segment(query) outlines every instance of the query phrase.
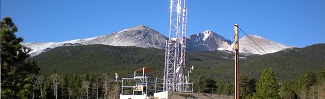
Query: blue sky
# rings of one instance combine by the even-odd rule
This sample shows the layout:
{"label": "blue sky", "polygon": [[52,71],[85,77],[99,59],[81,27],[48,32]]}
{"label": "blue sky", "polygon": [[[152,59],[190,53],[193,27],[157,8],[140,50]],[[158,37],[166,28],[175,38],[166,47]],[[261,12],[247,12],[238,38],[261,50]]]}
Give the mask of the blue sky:
{"label": "blue sky", "polygon": [[[1,19],[5,16],[10,16],[18,27],[18,31],[17,35],[23,37],[25,42],[56,42],[69,40],[86,38],[105,35],[125,29],[137,26],[143,24],[152,28],[167,36],[169,28],[169,10],[170,0],[96,0],[92,1],[88,0],[1,0]],[[188,16],[187,35],[194,34],[207,30],[211,30],[233,41],[233,24],[238,23],[240,28],[244,30],[246,33],[261,36],[274,41],[292,46],[303,47],[313,44],[320,43],[325,43],[325,34],[324,30],[325,20],[325,0],[187,0]],[[245,36],[241,32],[240,37]]]}

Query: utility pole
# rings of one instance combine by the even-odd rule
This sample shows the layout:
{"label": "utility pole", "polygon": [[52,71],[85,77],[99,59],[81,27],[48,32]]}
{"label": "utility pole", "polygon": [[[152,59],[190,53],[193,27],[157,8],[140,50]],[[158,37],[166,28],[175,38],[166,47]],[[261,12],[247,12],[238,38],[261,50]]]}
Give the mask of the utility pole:
{"label": "utility pole", "polygon": [[235,44],[234,48],[235,54],[235,99],[239,99],[240,97],[240,93],[239,93],[240,91],[239,86],[240,88],[239,83],[239,77],[240,79],[239,74],[239,61],[238,63],[239,59],[239,54],[238,56],[239,52],[239,47],[238,32],[238,24],[235,24],[234,30],[235,32]]}

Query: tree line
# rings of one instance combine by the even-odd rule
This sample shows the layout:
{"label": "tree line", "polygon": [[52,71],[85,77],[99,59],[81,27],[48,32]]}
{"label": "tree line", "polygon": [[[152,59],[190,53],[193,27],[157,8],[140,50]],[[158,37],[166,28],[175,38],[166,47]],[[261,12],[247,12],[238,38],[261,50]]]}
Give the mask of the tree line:
{"label": "tree line", "polygon": [[19,30],[10,17],[5,17],[1,22],[1,98],[10,99],[16,99],[20,98],[25,99],[44,99],[63,98],[67,99],[76,98],[98,98],[103,98],[105,99],[118,96],[119,88],[119,84],[112,81],[107,74],[97,75],[85,75],[65,76],[58,74],[54,69],[50,75],[46,77],[38,72],[41,70],[37,67],[36,62],[30,59],[28,53],[28,52],[32,50],[28,48],[21,45],[23,38],[21,37],[16,37],[15,33]]}
{"label": "tree line", "polygon": [[[1,22],[1,98],[30,98],[34,99],[39,98],[65,98],[69,99],[74,98],[85,98],[89,99],[108,98],[118,98],[120,91],[120,83],[114,81],[110,75],[104,74],[68,75],[70,76],[59,74],[54,69],[49,76],[39,74],[40,69],[37,66],[35,61],[29,59],[28,53],[30,49],[25,47],[20,44],[23,40],[22,36],[17,38],[15,34],[18,30],[16,25],[15,25],[10,17],[5,17]],[[317,75],[309,71],[307,71],[300,76],[298,82],[282,82],[277,80],[271,67],[264,70],[259,79],[251,78],[246,75],[241,75],[240,80],[240,90],[241,98],[277,98],[289,99],[300,98],[325,98],[325,68]],[[195,92],[204,93],[222,94],[233,95],[234,93],[234,81],[219,81],[209,77],[202,76],[193,79]]]}
{"label": "tree line", "polygon": [[119,98],[120,88],[120,83],[115,81],[107,74],[102,74],[98,75],[94,74],[79,75],[75,75],[71,76],[61,75],[55,72],[55,70],[47,77],[42,76],[44,75],[39,75],[35,81],[34,85],[35,85],[33,90],[34,94],[33,95],[33,99],[39,98],[44,99],[44,98],[49,99],[80,99],[80,98],[87,99],[112,99]]}
{"label": "tree line", "polygon": [[[321,70],[317,75],[309,71],[307,71],[300,76],[298,82],[284,82],[277,80],[273,71],[271,67],[263,71],[259,79],[251,78],[244,74],[240,76],[240,98],[243,99],[253,99],[251,98],[260,99],[270,98],[275,99],[294,99],[298,98],[305,99],[320,99],[325,98],[325,68]],[[205,93],[221,94],[228,95],[234,95],[234,81],[229,81],[219,82],[212,78],[206,77],[200,77],[194,80],[194,92]]]}

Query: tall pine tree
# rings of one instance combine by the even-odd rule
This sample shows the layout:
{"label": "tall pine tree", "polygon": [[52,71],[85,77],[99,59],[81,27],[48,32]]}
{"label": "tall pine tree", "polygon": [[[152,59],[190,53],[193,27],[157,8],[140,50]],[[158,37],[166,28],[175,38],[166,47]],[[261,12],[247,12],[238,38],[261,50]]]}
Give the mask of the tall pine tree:
{"label": "tall pine tree", "polygon": [[30,98],[33,89],[32,87],[32,83],[34,79],[32,75],[37,75],[39,70],[34,61],[32,61],[28,60],[29,55],[27,54],[30,50],[29,48],[23,47],[20,43],[24,40],[20,37],[16,37],[15,33],[18,31],[17,26],[15,25],[10,17],[5,17],[1,22],[1,94],[2,98]]}
{"label": "tall pine tree", "polygon": [[240,78],[240,98],[243,99],[250,99],[252,96],[254,92],[255,94],[255,86],[256,80],[252,78],[251,80],[247,75],[241,75]]}
{"label": "tall pine tree", "polygon": [[311,92],[310,94],[310,89],[311,89],[310,87],[314,85],[316,82],[316,78],[314,74],[310,71],[306,71],[299,79],[299,80],[296,87],[296,92],[300,98],[311,98],[312,94]]}
{"label": "tall pine tree", "polygon": [[278,93],[279,93],[279,87],[276,77],[275,79],[274,71],[273,73],[272,68],[268,68],[270,69],[265,69],[256,84],[256,93],[253,94],[253,97],[256,99],[279,99],[280,97]]}

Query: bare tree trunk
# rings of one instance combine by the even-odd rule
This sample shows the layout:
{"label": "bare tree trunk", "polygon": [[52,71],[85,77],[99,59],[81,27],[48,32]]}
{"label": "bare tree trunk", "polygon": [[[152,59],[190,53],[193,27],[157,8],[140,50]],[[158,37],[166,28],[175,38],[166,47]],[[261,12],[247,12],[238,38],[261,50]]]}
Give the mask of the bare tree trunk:
{"label": "bare tree trunk", "polygon": [[319,85],[318,90],[319,93],[318,96],[319,99],[325,99],[325,81]]}
{"label": "bare tree trunk", "polygon": [[[45,87],[47,86],[44,85],[42,89],[41,95],[42,97],[46,96],[46,92]],[[43,96],[43,92],[44,90],[44,94]]]}
{"label": "bare tree trunk", "polygon": [[92,93],[92,97],[96,97],[96,99],[99,99],[99,90],[98,92],[99,88],[99,81],[97,80],[95,80],[92,84],[91,86],[93,90],[96,90],[91,92],[95,92],[95,94]]}
{"label": "bare tree trunk", "polygon": [[89,89],[90,81],[83,81],[82,83],[82,87],[85,88],[86,92],[86,95],[87,99],[89,99]]}
{"label": "bare tree trunk", "polygon": [[50,79],[52,80],[53,88],[54,88],[55,98],[58,99],[58,87],[60,79],[60,76],[56,73],[50,75]]}
{"label": "bare tree trunk", "polygon": [[66,88],[68,89],[69,99],[71,99],[71,98],[73,94],[73,89],[69,87],[70,88]]}
{"label": "bare tree trunk", "polygon": [[58,99],[58,84],[56,82],[55,87],[55,95],[56,99]]}
{"label": "bare tree trunk", "polygon": [[99,85],[97,81],[96,88],[96,99],[99,99],[99,90],[98,92],[99,88]]}
{"label": "bare tree trunk", "polygon": [[109,95],[108,97],[109,94],[108,92],[109,90],[108,85],[109,87],[108,75],[107,74],[103,74],[102,77],[102,88],[104,92],[104,99],[108,99]]}
{"label": "bare tree trunk", "polygon": [[317,96],[316,85],[311,86],[312,88],[312,99],[318,99]]}
{"label": "bare tree trunk", "polygon": [[[39,92],[40,91],[42,97],[43,95],[43,91],[42,93],[43,88],[42,90],[44,84],[44,80],[43,76],[39,75],[35,77],[37,78],[36,79],[34,83],[36,83],[34,84],[40,88]],[[34,94],[33,93],[33,98],[35,98]],[[37,94],[36,97],[37,99]]]}

